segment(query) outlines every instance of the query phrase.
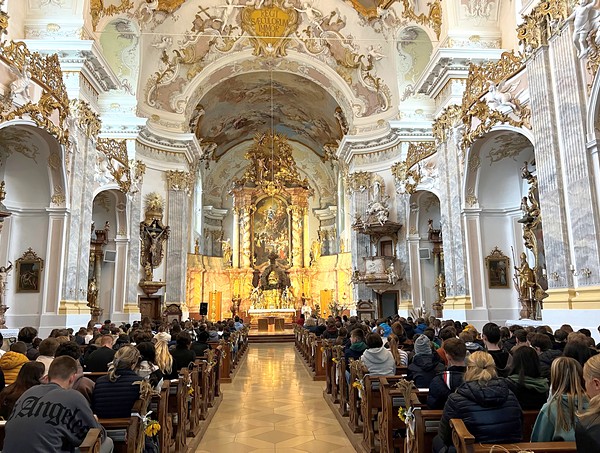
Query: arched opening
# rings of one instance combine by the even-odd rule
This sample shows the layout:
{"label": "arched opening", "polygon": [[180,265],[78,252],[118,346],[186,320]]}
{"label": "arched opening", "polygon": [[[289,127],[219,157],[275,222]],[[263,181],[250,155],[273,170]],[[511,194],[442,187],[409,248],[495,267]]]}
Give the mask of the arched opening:
{"label": "arched opening", "polygon": [[[495,130],[476,141],[469,151],[465,176],[465,212],[467,257],[473,308],[484,310],[489,320],[497,322],[508,319],[519,319],[519,284],[513,269],[520,264],[519,255],[524,252],[531,268],[538,267],[537,273],[542,274],[543,265],[543,240],[540,223],[535,232],[537,244],[534,250],[526,247],[524,224],[534,203],[538,203],[536,187],[534,199],[530,197],[530,183],[524,176],[525,170],[535,173],[534,146],[524,134],[514,130]],[[502,262],[499,270],[496,264],[498,258]]]}
{"label": "arched opening", "polygon": [[409,229],[408,241],[412,288],[411,286],[411,296],[415,307],[424,311],[431,312],[438,298],[438,293],[436,289],[436,282],[440,274],[443,274],[443,255],[441,245],[441,220],[440,201],[437,195],[428,191],[418,191],[410,196],[410,209],[408,221]]}
{"label": "arched opening", "polygon": [[[65,178],[62,161],[62,147],[55,138],[46,132],[25,122],[7,124],[0,131],[0,180],[4,181],[6,196],[3,202],[6,211],[11,214],[4,222],[0,239],[0,265],[7,265],[9,261],[14,265],[9,274],[3,303],[11,308],[7,316],[7,324],[12,325],[40,325],[39,314],[57,312],[62,276],[62,262],[64,250],[64,217],[66,198]],[[17,259],[21,258],[30,249],[44,261],[36,287],[27,289],[21,286],[21,281],[16,278],[20,270],[15,268]]]}

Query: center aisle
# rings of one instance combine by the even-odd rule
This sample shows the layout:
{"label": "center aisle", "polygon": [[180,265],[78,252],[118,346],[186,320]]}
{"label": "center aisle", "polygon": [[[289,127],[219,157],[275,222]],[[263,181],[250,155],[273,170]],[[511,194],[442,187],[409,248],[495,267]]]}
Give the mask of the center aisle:
{"label": "center aisle", "polygon": [[314,382],[296,353],[293,343],[253,344],[249,346],[246,358],[232,383],[221,385],[223,399],[196,452],[218,453],[275,452],[347,453],[355,451],[323,398],[324,382]]}

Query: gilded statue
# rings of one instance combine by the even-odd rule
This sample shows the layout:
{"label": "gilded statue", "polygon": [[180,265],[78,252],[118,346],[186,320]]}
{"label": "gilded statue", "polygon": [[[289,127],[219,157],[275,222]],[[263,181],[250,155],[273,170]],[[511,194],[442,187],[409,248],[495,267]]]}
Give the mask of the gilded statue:
{"label": "gilded statue", "polygon": [[95,308],[97,307],[97,303],[98,289],[95,276],[89,281],[89,283],[87,293],[87,298],[88,302],[87,306],[91,308]]}
{"label": "gilded statue", "polygon": [[142,243],[141,264],[145,269],[149,263],[151,269],[155,269],[161,264],[164,253],[164,243],[168,237],[170,230],[168,226],[164,226],[160,220],[155,218],[148,223],[145,221],[140,224],[140,238]]}
{"label": "gilded statue", "polygon": [[233,252],[232,248],[229,237],[227,240],[223,240],[221,241],[222,249],[223,263],[227,266],[231,265]]}
{"label": "gilded statue", "polygon": [[520,256],[521,261],[519,267],[515,267],[517,274],[519,290],[519,296],[520,300],[525,301],[531,300],[531,293],[532,289],[536,286],[534,273],[532,269],[528,266],[527,258],[525,252],[522,252]]}

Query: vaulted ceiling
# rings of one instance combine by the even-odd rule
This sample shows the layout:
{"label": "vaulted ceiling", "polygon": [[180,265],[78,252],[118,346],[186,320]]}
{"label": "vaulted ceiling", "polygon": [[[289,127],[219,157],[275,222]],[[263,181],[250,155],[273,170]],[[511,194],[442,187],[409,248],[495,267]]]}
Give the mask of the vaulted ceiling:
{"label": "vaulted ceiling", "polygon": [[218,159],[230,149],[247,140],[257,133],[274,131],[285,135],[292,141],[297,141],[321,156],[324,156],[323,145],[334,144],[343,137],[342,126],[336,118],[340,113],[337,103],[323,88],[308,79],[291,73],[261,71],[236,76],[212,89],[201,99],[200,104],[205,113],[199,119],[195,134],[205,143],[213,143],[217,145],[214,157]]}

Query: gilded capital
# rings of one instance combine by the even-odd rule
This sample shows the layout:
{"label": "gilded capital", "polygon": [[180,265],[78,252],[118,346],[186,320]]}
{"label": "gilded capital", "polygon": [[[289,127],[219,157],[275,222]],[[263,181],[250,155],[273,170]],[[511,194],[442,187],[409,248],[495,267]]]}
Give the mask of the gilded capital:
{"label": "gilded capital", "polygon": [[177,170],[172,171],[170,170],[166,172],[166,175],[168,190],[177,191],[183,191],[190,195],[193,189],[194,185],[194,176],[192,172],[188,172]]}
{"label": "gilded capital", "polygon": [[101,123],[100,116],[92,110],[87,102],[80,100],[73,102],[76,115],[76,119],[78,126],[82,128],[87,136],[93,138],[97,138],[101,128]]}

